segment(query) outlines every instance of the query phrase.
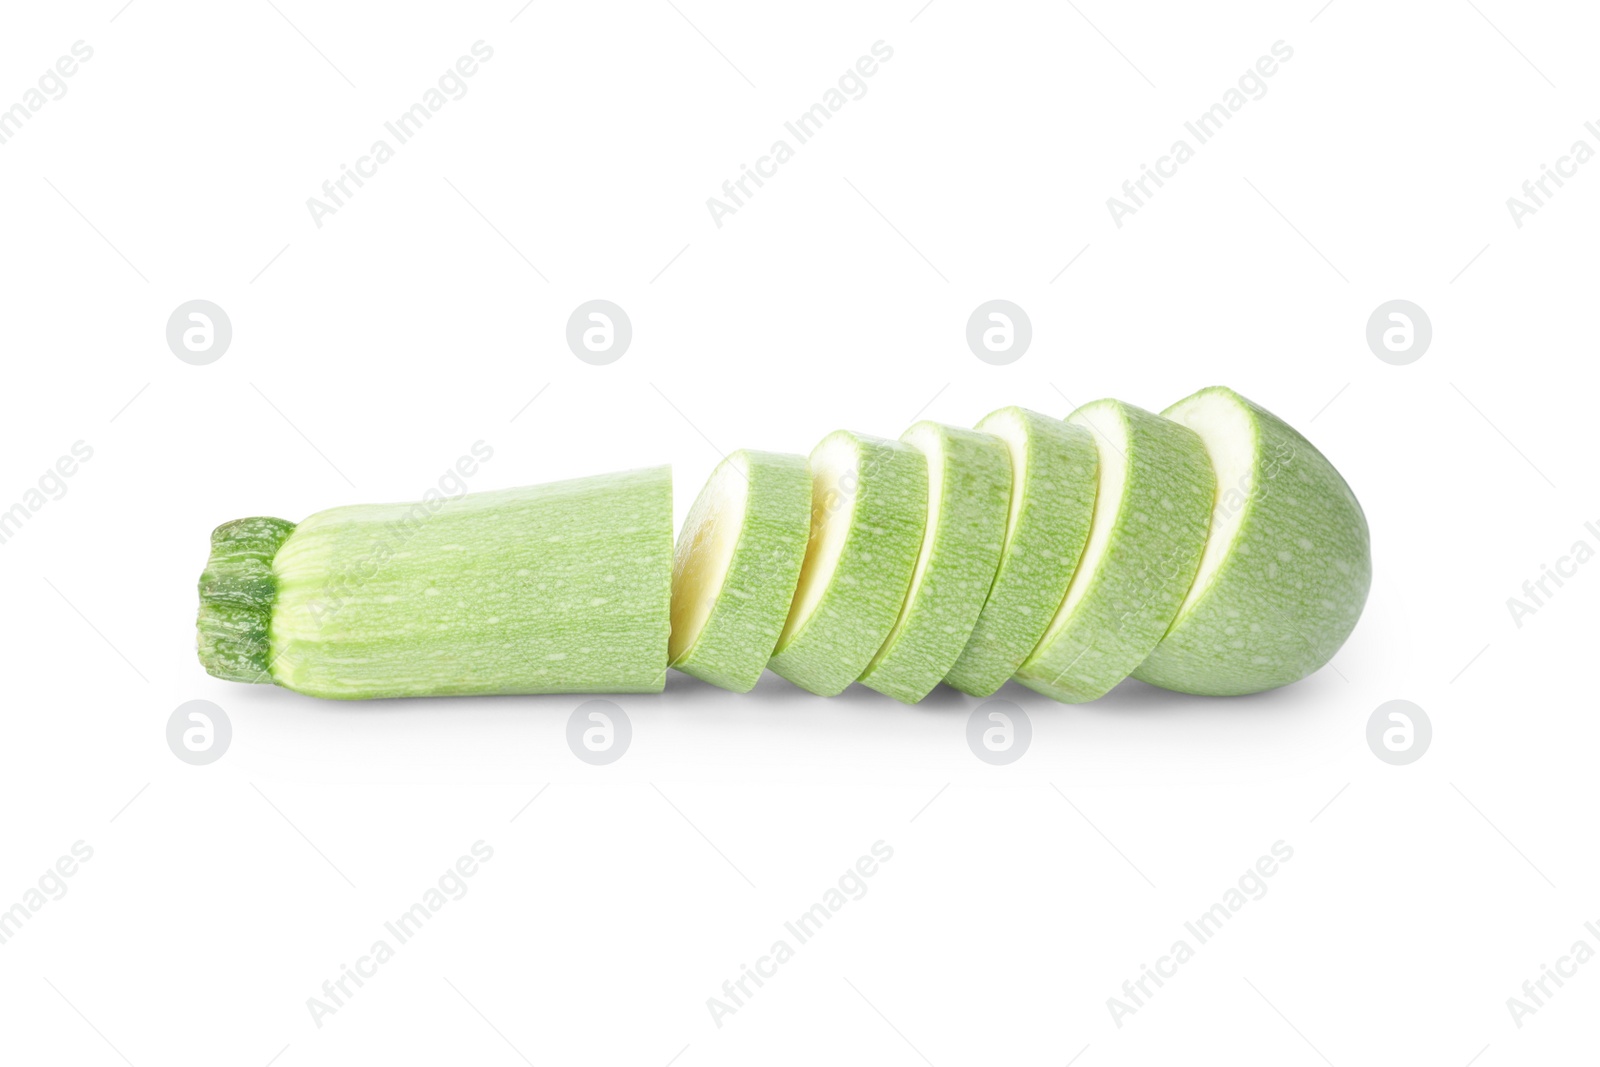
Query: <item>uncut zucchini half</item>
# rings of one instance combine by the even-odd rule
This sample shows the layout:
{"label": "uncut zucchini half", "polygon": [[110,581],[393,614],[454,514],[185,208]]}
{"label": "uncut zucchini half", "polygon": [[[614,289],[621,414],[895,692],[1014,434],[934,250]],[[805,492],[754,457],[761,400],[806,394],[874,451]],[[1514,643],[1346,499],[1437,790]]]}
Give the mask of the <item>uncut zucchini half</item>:
{"label": "uncut zucchini half", "polygon": [[660,467],[415,503],[340,507],[317,513],[297,525],[271,518],[240,519],[217,528],[199,588],[198,649],[201,662],[212,675],[237,681],[269,682],[313,696],[341,699],[436,695],[637,692],[662,691],[667,667],[673,546],[670,468]]}
{"label": "uncut zucchini half", "polygon": [[678,540],[674,562],[670,654],[673,668],[726,689],[745,693],[755,686],[766,666],[787,618],[808,542],[812,491],[808,463],[802,456],[747,450],[731,454],[716,468],[688,513]]}
{"label": "uncut zucchini half", "polygon": [[882,646],[901,611],[920,550],[927,511],[928,487],[927,464],[921,452],[903,443],[841,430],[828,436],[811,452],[812,516],[807,548],[791,609],[768,667],[795,685],[821,696],[836,696],[856,680]]}
{"label": "uncut zucchini half", "polygon": [[1017,671],[1017,681],[1053,699],[1071,703],[1091,701],[1107,693],[1136,669],[1161,640],[1191,587],[1207,536],[1215,489],[1215,477],[1204,445],[1192,429],[1133,406],[1109,398],[1080,407],[1066,421],[1093,431],[1098,454],[1098,489],[1087,545],[1061,605],[1037,647]]}
{"label": "uncut zucchini half", "polygon": [[1289,684],[1316,671],[1337,652],[1359,619],[1370,585],[1372,567],[1368,527],[1362,508],[1338,471],[1311,443],[1274,415],[1227,388],[1211,386],[1173,405],[1162,414],[1198,432],[1210,455],[1218,479],[1209,535],[1197,576],[1165,638],[1133,674],[1137,679],[1169,689],[1200,695],[1242,695]]}

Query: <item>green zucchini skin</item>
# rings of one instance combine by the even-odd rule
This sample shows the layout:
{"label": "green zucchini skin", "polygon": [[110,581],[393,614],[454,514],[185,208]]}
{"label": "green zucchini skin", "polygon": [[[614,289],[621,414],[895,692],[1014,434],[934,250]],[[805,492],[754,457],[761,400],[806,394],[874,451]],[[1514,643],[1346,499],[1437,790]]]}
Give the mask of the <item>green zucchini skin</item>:
{"label": "green zucchini skin", "polygon": [[[536,486],[404,504],[344,506],[317,513],[291,529],[271,557],[270,585],[254,586],[246,606],[259,612],[263,598],[270,603],[265,667],[273,683],[308,695],[334,699],[491,694],[658,692],[663,689],[667,664],[673,536],[670,468],[659,467]],[[261,665],[257,630],[241,669],[232,657],[207,652],[206,611],[202,610],[202,660],[212,673],[245,681],[240,675]],[[212,608],[211,631],[229,620]]]}

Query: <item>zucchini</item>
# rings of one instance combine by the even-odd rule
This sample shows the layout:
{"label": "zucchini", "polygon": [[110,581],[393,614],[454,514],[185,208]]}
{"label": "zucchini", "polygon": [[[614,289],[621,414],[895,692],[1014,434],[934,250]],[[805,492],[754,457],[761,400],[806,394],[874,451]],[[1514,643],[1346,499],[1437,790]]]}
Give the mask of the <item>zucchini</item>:
{"label": "zucchini", "polygon": [[993,412],[970,431],[921,421],[895,441],[840,430],[828,436],[808,456],[738,451],[719,464],[689,511],[674,550],[670,468],[660,467],[414,503],[331,508],[297,523],[264,516],[217,526],[199,585],[198,659],[211,675],[334,699],[491,694],[662,692],[669,667],[729,690],[749,692],[766,668],[815,695],[835,696],[857,681],[906,704],[922,700],[941,680],[973,697],[989,697],[1010,678],[1060,702],[1092,701],[1131,676],[1156,686],[1205,696],[1249,693],[1293,682],[1324,665],[1355,627],[1371,582],[1370,536],[1360,505],[1335,468],[1294,429],[1232,391],[1215,386],[1177,403],[1160,416],[1109,398],[1080,408],[1063,421],[1014,406]]}
{"label": "zucchini", "polygon": [[1135,678],[1160,687],[1200,695],[1242,695],[1290,684],[1322,667],[1343,644],[1361,614],[1371,581],[1370,537],[1363,510],[1341,475],[1313,445],[1274,415],[1227,388],[1211,386],[1173,405],[1162,414],[1196,431],[1205,445],[1216,469],[1217,489],[1209,534],[1196,579],[1163,640],[1134,673]]}
{"label": "zucchini", "polygon": [[1117,400],[1102,400],[1080,407],[1066,421],[1093,431],[1098,454],[1098,490],[1087,546],[1061,605],[1037,647],[1017,671],[1016,680],[1055,700],[1072,703],[1096,700],[1125,679],[1159,643],[1186,596],[1197,569],[1206,538],[1215,490],[1215,477],[1204,445],[1192,429]]}
{"label": "zucchini", "polygon": [[801,456],[742,450],[729,456],[716,468],[685,520],[674,557],[670,657],[673,668],[726,689],[745,693],[757,684],[786,621],[807,546],[811,509],[811,479],[806,459]]}
{"label": "zucchini", "polygon": [[1004,548],[994,581],[968,642],[944,680],[956,689],[978,698],[992,695],[1010,678],[1035,647],[1061,604],[1087,540],[1096,496],[1097,455],[1091,432],[1056,418],[1014,406],[992,412],[977,424],[977,428],[1002,438],[1009,447],[1013,475]]}
{"label": "zucchini", "polygon": [[317,513],[297,525],[273,518],[242,519],[222,525],[213,532],[210,559],[200,582],[199,657],[207,672],[229,680],[272,683],[309,695],[334,699],[481,694],[651,692],[663,690],[667,664],[673,544],[670,468],[658,467],[530,487],[397,504],[340,507]]}
{"label": "zucchini", "polygon": [[928,467],[920,451],[902,443],[840,430],[828,436],[811,452],[812,518],[807,549],[793,603],[769,668],[792,683],[821,696],[835,696],[857,679],[881,647],[900,614],[919,553],[927,511]]}
{"label": "zucchini", "polygon": [[905,703],[917,703],[933,689],[957,661],[977,621],[995,577],[1005,537],[1012,479],[1009,451],[1002,439],[985,433],[923,421],[910,428],[900,439],[924,454],[928,471],[927,510],[920,550],[909,587],[894,627],[859,680],[865,685]]}

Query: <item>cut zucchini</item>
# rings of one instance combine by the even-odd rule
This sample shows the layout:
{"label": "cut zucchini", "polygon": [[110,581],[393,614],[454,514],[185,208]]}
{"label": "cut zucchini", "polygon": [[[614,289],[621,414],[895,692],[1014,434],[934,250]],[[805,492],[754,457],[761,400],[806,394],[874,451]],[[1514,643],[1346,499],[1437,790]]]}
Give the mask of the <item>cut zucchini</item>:
{"label": "cut zucchini", "polygon": [[1194,431],[1142,409],[1109,399],[1082,406],[1066,421],[1093,431],[1098,452],[1098,489],[1089,538],[1064,600],[1040,643],[1018,670],[1017,681],[1053,699],[1075,703],[1097,699],[1126,678],[1160,641],[1189,590],[1204,547],[1215,490],[1215,478],[1204,446]]}
{"label": "cut zucchini", "polygon": [[674,551],[670,469],[663,467],[446,499],[436,491],[417,503],[333,508],[296,523],[262,516],[217,526],[199,586],[198,655],[211,675],[336,699],[479,694],[661,692],[669,665],[724,689],[750,691],[766,667],[809,692],[832,697],[857,681],[906,704],[922,700],[941,680],[974,697],[989,697],[1010,678],[1065,703],[1095,700],[1129,677],[1185,693],[1234,696],[1288,684],[1325,665],[1352,631],[1368,594],[1373,569],[1366,518],[1345,480],[1301,434],[1233,391],[1214,386],[1175,404],[1161,416],[1107,398],[1059,420],[1014,406],[993,412],[970,431],[919,421],[898,442],[838,430],[808,457],[736,451],[717,467],[692,506]]}
{"label": "cut zucchini", "polygon": [[1008,445],[1013,474],[1005,542],[995,579],[968,642],[944,681],[971,696],[988,697],[1008,680],[1037,645],[1062,602],[1088,538],[1096,494],[1097,455],[1093,435],[1083,427],[1018,407],[1007,407],[992,413],[977,424],[979,429],[1003,439]]}
{"label": "cut zucchini", "polygon": [[809,540],[794,600],[769,668],[804,689],[822,696],[835,696],[856,680],[882,645],[899,616],[918,556],[927,512],[928,467],[920,451],[899,442],[839,430],[825,438],[811,453],[812,513]]}
{"label": "cut zucchini", "polygon": [[213,534],[212,557],[200,584],[199,653],[208,672],[234,680],[271,682],[310,695],[335,699],[466,694],[649,692],[663,689],[667,658],[673,545],[670,468],[660,467],[530,487],[403,504],[340,507],[316,514],[294,527],[280,520],[257,519],[225,524]]}
{"label": "cut zucchini", "polygon": [[1012,479],[1010,454],[1004,441],[990,434],[923,421],[910,428],[900,439],[924,454],[928,469],[927,514],[918,556],[907,595],[891,632],[859,680],[869,687],[905,703],[917,703],[940,682],[959,657],[984,606],[998,566],[1005,537]]}
{"label": "cut zucchini", "polygon": [[812,493],[808,463],[802,456],[743,450],[730,455],[717,467],[687,515],[674,556],[670,664],[676,669],[726,689],[744,693],[754,687],[772,653],[787,617],[807,547]]}
{"label": "cut zucchini", "polygon": [[1316,448],[1280,419],[1229,389],[1213,386],[1173,405],[1163,414],[1197,432],[1206,447],[1216,470],[1217,489],[1208,538],[1196,578],[1166,636],[1133,675],[1140,680],[1168,689],[1203,695],[1242,695],[1289,684],[1319,669],[1340,648],[1361,614],[1371,580],[1370,541],[1364,512],[1343,478]]}

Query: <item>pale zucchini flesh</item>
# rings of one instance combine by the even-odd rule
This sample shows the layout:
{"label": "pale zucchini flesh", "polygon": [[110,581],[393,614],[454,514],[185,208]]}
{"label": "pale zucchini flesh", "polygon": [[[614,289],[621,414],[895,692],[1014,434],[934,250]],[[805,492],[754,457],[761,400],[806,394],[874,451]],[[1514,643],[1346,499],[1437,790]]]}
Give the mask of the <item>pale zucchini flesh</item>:
{"label": "pale zucchini flesh", "polygon": [[808,542],[812,489],[808,463],[802,456],[743,450],[727,457],[715,470],[689,512],[680,534],[674,559],[670,661],[673,668],[723,688],[743,693],[754,687],[772,653],[789,611]]}

